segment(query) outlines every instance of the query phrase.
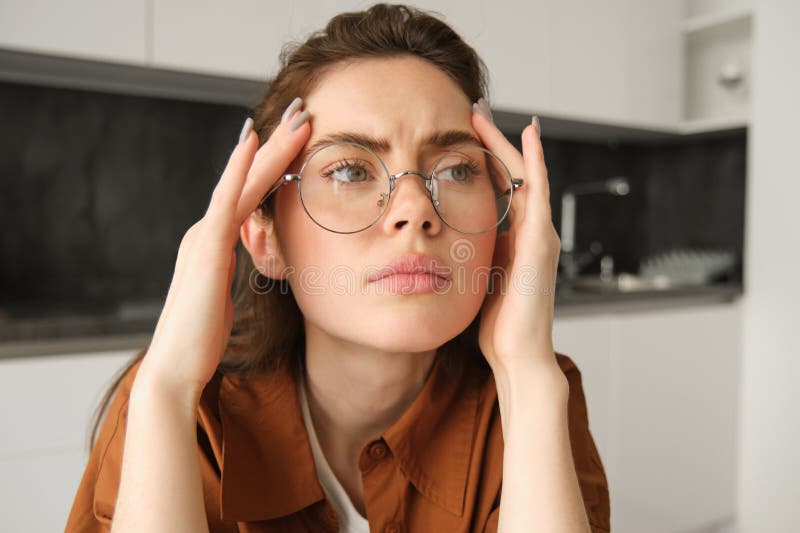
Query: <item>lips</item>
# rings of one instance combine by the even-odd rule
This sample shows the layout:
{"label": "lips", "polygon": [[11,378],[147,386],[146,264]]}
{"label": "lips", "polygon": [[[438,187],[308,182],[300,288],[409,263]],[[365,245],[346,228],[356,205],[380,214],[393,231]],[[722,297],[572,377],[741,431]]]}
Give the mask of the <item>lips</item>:
{"label": "lips", "polygon": [[369,277],[369,281],[373,282],[392,275],[399,274],[432,274],[440,278],[447,280],[451,280],[451,270],[441,259],[434,255],[419,253],[408,253],[397,257]]}

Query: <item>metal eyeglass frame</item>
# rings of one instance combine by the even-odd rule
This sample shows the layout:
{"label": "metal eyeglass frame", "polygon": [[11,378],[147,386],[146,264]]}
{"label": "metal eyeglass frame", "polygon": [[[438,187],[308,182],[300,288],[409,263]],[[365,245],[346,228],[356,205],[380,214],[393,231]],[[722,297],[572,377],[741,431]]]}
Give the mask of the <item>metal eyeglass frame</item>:
{"label": "metal eyeglass frame", "polygon": [[[505,163],[499,157],[482,147],[470,145],[460,145],[452,148],[436,161],[430,176],[421,172],[409,170],[393,174],[389,173],[382,159],[370,149],[360,144],[347,141],[340,141],[321,146],[307,157],[298,173],[286,173],[278,181],[266,194],[259,205],[263,204],[269,196],[284,184],[294,181],[298,182],[298,196],[305,212],[313,222],[325,230],[339,234],[351,234],[361,232],[375,225],[381,218],[388,208],[392,193],[395,188],[395,181],[403,175],[414,174],[425,180],[425,186],[428,191],[431,202],[437,215],[446,225],[462,234],[481,234],[492,230],[502,223],[509,213],[513,196],[513,191],[524,184],[524,180],[520,178],[513,178]],[[318,152],[331,146],[340,144],[348,144],[364,150],[371,154],[379,162],[389,180],[389,190],[384,206],[373,222],[361,229],[350,231],[339,231],[328,228],[316,221],[307,208],[302,197],[301,176],[307,164]],[[477,148],[491,154],[504,168],[511,181],[511,187],[502,194],[510,193],[508,205],[505,211],[495,224],[484,230],[475,232],[466,232],[451,225],[438,210],[438,200],[433,201],[432,182],[432,174],[436,171],[437,167],[448,154],[462,148]]]}

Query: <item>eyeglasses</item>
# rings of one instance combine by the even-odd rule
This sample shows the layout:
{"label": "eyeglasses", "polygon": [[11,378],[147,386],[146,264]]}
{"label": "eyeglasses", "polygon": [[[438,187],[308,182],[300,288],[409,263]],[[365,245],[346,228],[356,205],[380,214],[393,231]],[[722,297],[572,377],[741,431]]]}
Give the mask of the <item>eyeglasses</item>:
{"label": "eyeglasses", "polygon": [[371,150],[362,145],[343,141],[323,145],[310,154],[297,174],[285,174],[265,196],[261,204],[280,186],[297,180],[299,198],[307,214],[317,225],[331,232],[346,234],[363,231],[375,224],[386,210],[399,177],[412,173],[423,179],[434,209],[443,222],[456,231],[467,234],[478,234],[492,230],[504,220],[509,212],[514,190],[523,184],[523,180],[512,177],[506,165],[496,156],[482,147],[466,145],[453,148],[437,159],[429,175],[410,170],[391,175],[382,160]]}

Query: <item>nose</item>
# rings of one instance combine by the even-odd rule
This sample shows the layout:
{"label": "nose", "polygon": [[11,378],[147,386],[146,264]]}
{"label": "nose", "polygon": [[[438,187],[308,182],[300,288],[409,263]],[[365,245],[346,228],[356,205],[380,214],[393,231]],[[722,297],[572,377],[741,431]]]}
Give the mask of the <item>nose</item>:
{"label": "nose", "polygon": [[415,171],[405,171],[393,175],[393,183],[391,189],[390,204],[385,215],[384,225],[386,232],[396,231],[406,226],[413,228],[419,228],[430,234],[434,234],[440,232],[442,228],[442,223],[431,202],[431,197],[427,187],[428,180],[425,174]]}

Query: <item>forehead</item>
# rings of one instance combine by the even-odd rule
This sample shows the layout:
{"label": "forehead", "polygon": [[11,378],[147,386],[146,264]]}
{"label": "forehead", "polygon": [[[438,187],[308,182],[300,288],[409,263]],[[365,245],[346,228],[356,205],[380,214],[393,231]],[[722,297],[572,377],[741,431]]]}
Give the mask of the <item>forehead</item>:
{"label": "forehead", "polygon": [[307,147],[323,136],[340,131],[355,131],[389,140],[393,148],[401,146],[416,146],[437,131],[460,130],[475,134],[471,124],[472,104],[457,83],[432,63],[419,58],[409,57],[360,59],[330,68],[320,79],[304,100],[312,118],[312,130]]}

